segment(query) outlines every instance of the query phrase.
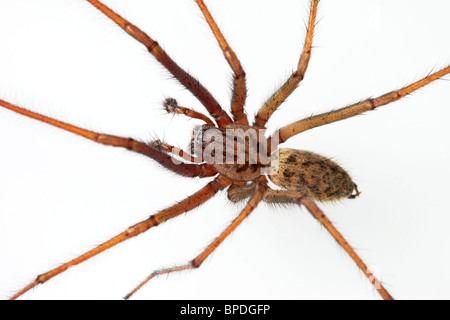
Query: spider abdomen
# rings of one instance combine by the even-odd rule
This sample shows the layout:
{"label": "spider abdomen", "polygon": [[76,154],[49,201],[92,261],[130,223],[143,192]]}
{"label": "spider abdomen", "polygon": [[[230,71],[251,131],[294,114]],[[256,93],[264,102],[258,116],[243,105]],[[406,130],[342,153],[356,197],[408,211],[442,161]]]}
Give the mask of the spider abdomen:
{"label": "spider abdomen", "polygon": [[309,151],[290,149],[279,149],[279,156],[278,169],[275,174],[269,175],[270,180],[278,186],[288,190],[297,191],[307,195],[316,200],[321,201],[333,201],[351,197],[356,187],[349,174],[340,166],[333,161],[321,155]]}

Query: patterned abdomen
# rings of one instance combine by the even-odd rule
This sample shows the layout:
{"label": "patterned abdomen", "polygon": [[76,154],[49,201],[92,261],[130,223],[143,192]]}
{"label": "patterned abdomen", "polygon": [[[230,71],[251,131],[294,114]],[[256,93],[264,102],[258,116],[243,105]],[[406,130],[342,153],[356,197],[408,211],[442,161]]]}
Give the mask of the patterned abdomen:
{"label": "patterned abdomen", "polygon": [[347,172],[337,164],[331,160],[318,154],[307,151],[291,149],[279,149],[279,166],[278,171],[274,174],[269,176],[270,180],[277,185],[288,190],[294,190],[305,194],[318,201],[332,201],[341,199],[351,197],[356,186]]}

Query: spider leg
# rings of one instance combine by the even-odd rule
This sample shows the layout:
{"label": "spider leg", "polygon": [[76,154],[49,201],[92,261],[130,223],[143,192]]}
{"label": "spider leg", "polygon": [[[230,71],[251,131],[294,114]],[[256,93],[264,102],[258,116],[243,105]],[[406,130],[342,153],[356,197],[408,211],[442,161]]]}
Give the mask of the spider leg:
{"label": "spider leg", "polygon": [[204,161],[202,157],[198,157],[191,154],[183,150],[163,142],[159,141],[154,141],[150,143],[150,144],[156,148],[160,149],[160,150],[170,154],[175,155],[183,159],[192,163],[200,163]]}
{"label": "spider leg", "polygon": [[197,112],[191,109],[180,106],[178,104],[176,100],[172,98],[168,98],[164,101],[163,105],[164,109],[169,113],[183,114],[184,115],[193,119],[198,119],[203,121],[207,124],[214,126],[214,124],[211,119],[210,119],[205,115],[199,112]]}
{"label": "spider leg", "polygon": [[[269,203],[286,204],[295,204],[304,205],[313,216],[315,218],[326,228],[339,244],[350,256],[368,278],[384,299],[392,299],[392,297],[382,285],[375,277],[362,260],[343,237],[321,210],[310,198],[294,191],[276,190],[268,188],[262,200]],[[240,185],[233,184],[228,188],[228,197],[231,201],[236,202],[241,201],[248,198],[251,194],[255,192],[255,183],[250,184]]]}
{"label": "spider leg", "polygon": [[153,278],[162,275],[185,270],[198,268],[217,247],[249,216],[263,198],[266,191],[268,189],[267,184],[267,180],[264,178],[256,182],[255,191],[249,200],[246,206],[237,217],[215,240],[211,242],[205,250],[187,264],[159,270],[154,272],[143,281],[134,289],[124,297],[128,299],[148,282]]}
{"label": "spider leg", "polygon": [[297,204],[303,204],[313,216],[315,218],[325,227],[338,243],[349,255],[367,277],[384,300],[393,300],[393,298],[371,271],[369,270],[367,266],[339,232],[332,223],[317,205],[308,197],[303,196],[299,197],[297,196]]}
{"label": "spider leg", "polygon": [[[230,201],[235,202],[239,202],[247,199],[254,193],[256,185],[255,183],[245,184],[238,184],[234,183],[228,188],[227,192],[227,196]],[[267,192],[268,192],[272,189],[268,189]]]}
{"label": "spider leg", "polygon": [[311,0],[310,15],[307,30],[306,38],[297,68],[280,89],[271,96],[259,110],[255,118],[254,125],[263,128],[271,116],[276,110],[289,96],[297,87],[303,79],[308,66],[311,54],[315,24],[319,0]]}
{"label": "spider leg", "polygon": [[269,193],[269,189],[263,201],[277,203],[295,203],[300,205],[304,205],[311,214],[315,218],[322,224],[338,243],[347,253],[349,255],[370,281],[384,300],[393,300],[393,298],[380,282],[368,268],[367,266],[331,222],[323,212],[310,198],[295,191],[288,191],[280,190],[282,191],[273,190]]}
{"label": "spider leg", "polygon": [[222,51],[233,72],[234,78],[231,106],[231,110],[235,123],[248,124],[248,120],[244,110],[244,106],[246,101],[247,93],[245,73],[238,58],[227,42],[210,13],[203,0],[195,0],[201,10],[214,35],[217,40]]}
{"label": "spider leg", "polygon": [[[256,185],[254,182],[250,184],[242,184],[244,185],[233,184],[228,188],[227,193],[228,199],[233,202],[239,202],[247,199],[254,193]],[[287,195],[284,190],[274,190],[269,188],[266,192],[264,196],[263,201],[270,203],[276,203],[280,204],[285,203],[293,203],[291,196]]]}
{"label": "spider leg", "polygon": [[190,75],[175,63],[159,45],[159,44],[137,27],[126,20],[98,0],[86,0],[90,3],[125,31],[145,46],[152,55],[183,85],[202,103],[210,114],[215,120],[220,127],[233,121],[231,119],[228,115],[221,107],[214,97],[211,94],[201,83]]}
{"label": "spider leg", "polygon": [[36,279],[12,296],[10,299],[14,300],[21,296],[28,291],[38,285],[46,282],[69,268],[79,264],[118,244],[138,235],[172,218],[189,211],[199,206],[214,196],[219,191],[227,187],[232,182],[225,177],[219,176],[191,196],[174,205],[151,216],[147,219],[136,224],[130,227],[126,230],[91,250],[43,274],[39,275]]}
{"label": "spider leg", "polygon": [[420,80],[398,90],[387,93],[376,98],[371,98],[349,106],[329,112],[316,115],[287,125],[278,130],[280,144],[288,139],[300,133],[313,128],[341,120],[352,117],[365,112],[372,110],[400,99],[405,96],[426,85],[450,73],[450,65],[440,70],[427,76]]}
{"label": "spider leg", "polygon": [[159,149],[149,144],[143,143],[130,138],[126,138],[94,132],[39,114],[12,104],[0,99],[0,106],[15,112],[51,125],[73,133],[98,143],[105,145],[117,147],[122,147],[135,152],[148,156],[156,161],[166,168],[180,175],[190,177],[206,177],[213,176],[217,174],[216,170],[210,164],[198,164],[182,163],[168,154],[163,152]]}

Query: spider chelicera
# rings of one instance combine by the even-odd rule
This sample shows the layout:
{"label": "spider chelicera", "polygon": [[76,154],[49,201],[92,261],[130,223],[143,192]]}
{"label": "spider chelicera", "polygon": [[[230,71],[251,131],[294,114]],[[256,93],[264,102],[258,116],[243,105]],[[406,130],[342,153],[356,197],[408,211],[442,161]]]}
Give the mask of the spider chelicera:
{"label": "spider chelicera", "polygon": [[[92,2],[97,2],[95,1],[94,1]],[[314,4],[314,3],[313,2],[313,4]]]}

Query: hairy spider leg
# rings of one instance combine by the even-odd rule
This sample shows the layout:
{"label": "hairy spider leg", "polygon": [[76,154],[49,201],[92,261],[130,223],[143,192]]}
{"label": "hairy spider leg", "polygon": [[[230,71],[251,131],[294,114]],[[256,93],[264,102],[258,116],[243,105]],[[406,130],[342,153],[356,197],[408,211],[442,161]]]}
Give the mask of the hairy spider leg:
{"label": "hairy spider leg", "polygon": [[290,197],[294,203],[295,202],[306,207],[313,217],[317,219],[326,229],[337,242],[347,253],[362,271],[379,293],[384,300],[394,300],[393,298],[380,282],[368,268],[367,266],[335,227],[332,223],[314,201],[313,201],[307,196],[291,191],[283,191],[279,193],[282,198]]}
{"label": "hairy spider leg", "polygon": [[150,53],[183,85],[203,104],[209,113],[215,120],[219,127],[232,122],[231,118],[229,116],[221,107],[217,101],[207,89],[196,79],[190,75],[175,63],[160,46],[159,44],[136,26],[132,24],[105,5],[99,1],[95,0],[86,0],[90,3],[134,38],[145,46]]}
{"label": "hairy spider leg", "polygon": [[[255,183],[247,184],[241,184],[233,183],[227,190],[227,196],[229,200],[236,203],[243,201],[247,199],[254,193],[255,189]],[[292,198],[285,194],[285,190],[274,190],[270,188],[266,192],[264,196],[263,201],[269,203],[293,203]]]}
{"label": "hairy spider leg", "polygon": [[10,300],[15,300],[31,289],[46,282],[69,268],[79,264],[118,244],[138,235],[172,218],[189,211],[199,206],[213,197],[219,191],[227,187],[232,182],[228,179],[220,175],[210,182],[204,187],[192,195],[170,207],[150,216],[149,218],[134,225],[128,228],[123,232],[119,234],[89,251],[79,256],[74,259],[38,276],[35,280],[30,283],[11,297]]}
{"label": "hairy spider leg", "polygon": [[112,135],[103,134],[81,128],[22,108],[0,99],[0,106],[28,117],[32,118],[73,133],[98,143],[105,145],[117,147],[122,147],[135,152],[148,156],[159,163],[166,168],[182,176],[193,177],[209,177],[218,174],[211,164],[178,163],[180,161],[174,161],[174,158],[153,145],[140,142],[130,138],[125,138]]}
{"label": "hairy spider leg", "polygon": [[275,134],[279,134],[279,142],[282,143],[294,136],[300,133],[313,128],[331,123],[358,115],[367,111],[373,110],[379,107],[390,103],[400,99],[405,96],[434,81],[450,73],[450,65],[431,74],[411,84],[400,89],[385,94],[375,98],[370,98],[343,108],[320,114],[294,122],[279,129]]}
{"label": "hairy spider leg", "polygon": [[312,44],[316,20],[317,10],[319,0],[312,0],[311,3],[309,19],[307,30],[305,43],[299,61],[297,68],[279,90],[274,93],[259,110],[255,118],[254,125],[263,128],[271,116],[277,109],[289,96],[297,87],[303,79],[309,64],[312,48]]}
{"label": "hairy spider leg", "polygon": [[[318,206],[307,196],[294,191],[278,190],[268,189],[264,196],[263,201],[270,203],[295,203],[300,205],[304,205],[311,214],[315,218],[320,222],[337,242],[347,253],[370,281],[384,300],[392,300],[393,298],[380,282],[369,269],[367,266],[332,223]],[[233,184],[228,189],[228,197],[231,201],[236,202],[241,201],[249,197],[255,191],[255,184],[240,185]]]}
{"label": "hairy spider leg", "polygon": [[133,290],[124,297],[128,299],[148,282],[153,278],[161,275],[185,270],[198,268],[207,258],[214,251],[252,212],[263,198],[265,193],[268,188],[266,179],[263,176],[256,184],[254,193],[249,200],[246,206],[230,225],[213,241],[209,244],[207,248],[187,264],[159,270],[154,272],[143,281]]}
{"label": "hairy spider leg", "polygon": [[150,143],[150,144],[156,148],[160,149],[162,151],[179,157],[189,162],[194,163],[200,163],[204,161],[203,157],[199,157],[192,155],[188,152],[185,151],[181,149],[168,144],[160,141],[154,141]]}
{"label": "hairy spider leg", "polygon": [[231,106],[231,111],[235,123],[246,124],[248,125],[248,120],[244,108],[247,96],[246,80],[245,73],[238,58],[226,40],[210,13],[203,0],[196,0],[196,2],[200,8],[204,16],[220,46],[226,59],[232,70],[234,79]]}

